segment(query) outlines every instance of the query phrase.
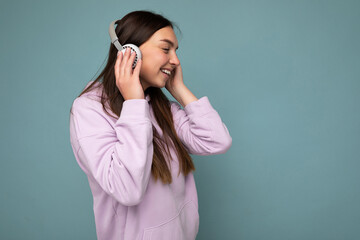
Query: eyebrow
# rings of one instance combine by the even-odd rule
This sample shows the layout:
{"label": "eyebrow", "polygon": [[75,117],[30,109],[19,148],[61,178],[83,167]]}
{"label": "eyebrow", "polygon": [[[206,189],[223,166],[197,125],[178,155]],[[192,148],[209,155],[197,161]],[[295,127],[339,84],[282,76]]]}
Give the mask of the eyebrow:
{"label": "eyebrow", "polygon": [[[164,41],[168,43],[172,46],[174,46],[174,43],[168,39],[162,39],[159,41]],[[179,47],[176,48],[176,49],[177,50]]]}

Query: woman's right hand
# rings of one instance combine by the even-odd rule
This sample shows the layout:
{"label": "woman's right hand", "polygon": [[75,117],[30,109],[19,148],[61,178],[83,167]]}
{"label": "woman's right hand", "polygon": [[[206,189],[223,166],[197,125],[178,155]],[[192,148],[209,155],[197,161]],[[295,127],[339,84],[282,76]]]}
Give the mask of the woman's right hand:
{"label": "woman's right hand", "polygon": [[127,48],[124,55],[119,50],[118,54],[114,69],[115,72],[116,84],[121,94],[125,100],[134,99],[144,99],[144,91],[140,82],[139,76],[142,62],[142,60],[138,59],[136,66],[133,70],[132,65],[134,61],[136,53],[134,52],[130,56],[130,48]]}

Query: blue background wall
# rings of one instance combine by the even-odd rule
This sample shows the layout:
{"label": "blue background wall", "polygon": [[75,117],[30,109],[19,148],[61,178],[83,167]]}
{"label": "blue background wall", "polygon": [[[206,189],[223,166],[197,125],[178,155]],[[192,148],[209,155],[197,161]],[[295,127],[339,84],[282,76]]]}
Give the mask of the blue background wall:
{"label": "blue background wall", "polygon": [[108,23],[134,10],[151,10],[162,14],[179,25],[183,34],[179,37],[179,56],[183,70],[185,83],[197,97],[207,96],[226,124],[233,139],[233,146],[226,154],[205,157],[193,156],[197,170],[195,174],[199,196],[200,230],[197,239],[242,239],[247,240],[268,239],[297,239],[360,239],[360,147],[360,56],[359,1],[171,1],[167,0],[157,1],[140,0],[129,3],[122,1],[0,1],[1,130],[0,193],[0,239],[96,239],[91,192],[85,175],[77,165],[70,146],[68,118],[72,101],[101,68],[109,48]]}

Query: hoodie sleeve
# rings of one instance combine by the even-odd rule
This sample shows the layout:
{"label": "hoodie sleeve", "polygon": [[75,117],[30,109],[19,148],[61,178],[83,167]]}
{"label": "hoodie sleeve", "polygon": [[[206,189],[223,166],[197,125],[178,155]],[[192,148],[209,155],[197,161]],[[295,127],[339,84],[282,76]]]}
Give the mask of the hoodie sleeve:
{"label": "hoodie sleeve", "polygon": [[86,174],[95,179],[96,181],[106,193],[110,195],[123,205],[130,206],[138,204],[142,199],[148,184],[151,172],[151,167],[153,155],[153,135],[148,103],[145,99],[133,99],[124,101],[121,113],[119,118],[113,127],[109,122],[109,118],[106,117],[101,104],[85,99],[77,98],[74,102],[72,108],[72,113],[70,116],[70,131],[74,153],[80,166]]}
{"label": "hoodie sleeve", "polygon": [[216,110],[210,104],[208,97],[205,96],[186,105],[183,110],[178,102],[171,101],[171,109],[173,114],[173,118],[176,131],[180,139],[189,152],[190,154],[201,155],[213,155],[225,153],[232,145],[232,139],[226,126],[225,126]]}

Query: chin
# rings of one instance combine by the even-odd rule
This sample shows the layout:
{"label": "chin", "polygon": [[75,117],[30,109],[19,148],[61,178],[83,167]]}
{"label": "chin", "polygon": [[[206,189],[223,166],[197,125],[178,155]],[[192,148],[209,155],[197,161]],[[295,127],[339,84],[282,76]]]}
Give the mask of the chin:
{"label": "chin", "polygon": [[153,84],[157,86],[155,87],[162,88],[166,86],[166,81],[167,83],[166,79],[165,82],[163,79],[159,79],[161,80],[155,83],[157,84]]}
{"label": "chin", "polygon": [[165,87],[168,80],[163,78],[158,78],[154,81],[147,81],[149,87],[152,87],[161,88]]}

